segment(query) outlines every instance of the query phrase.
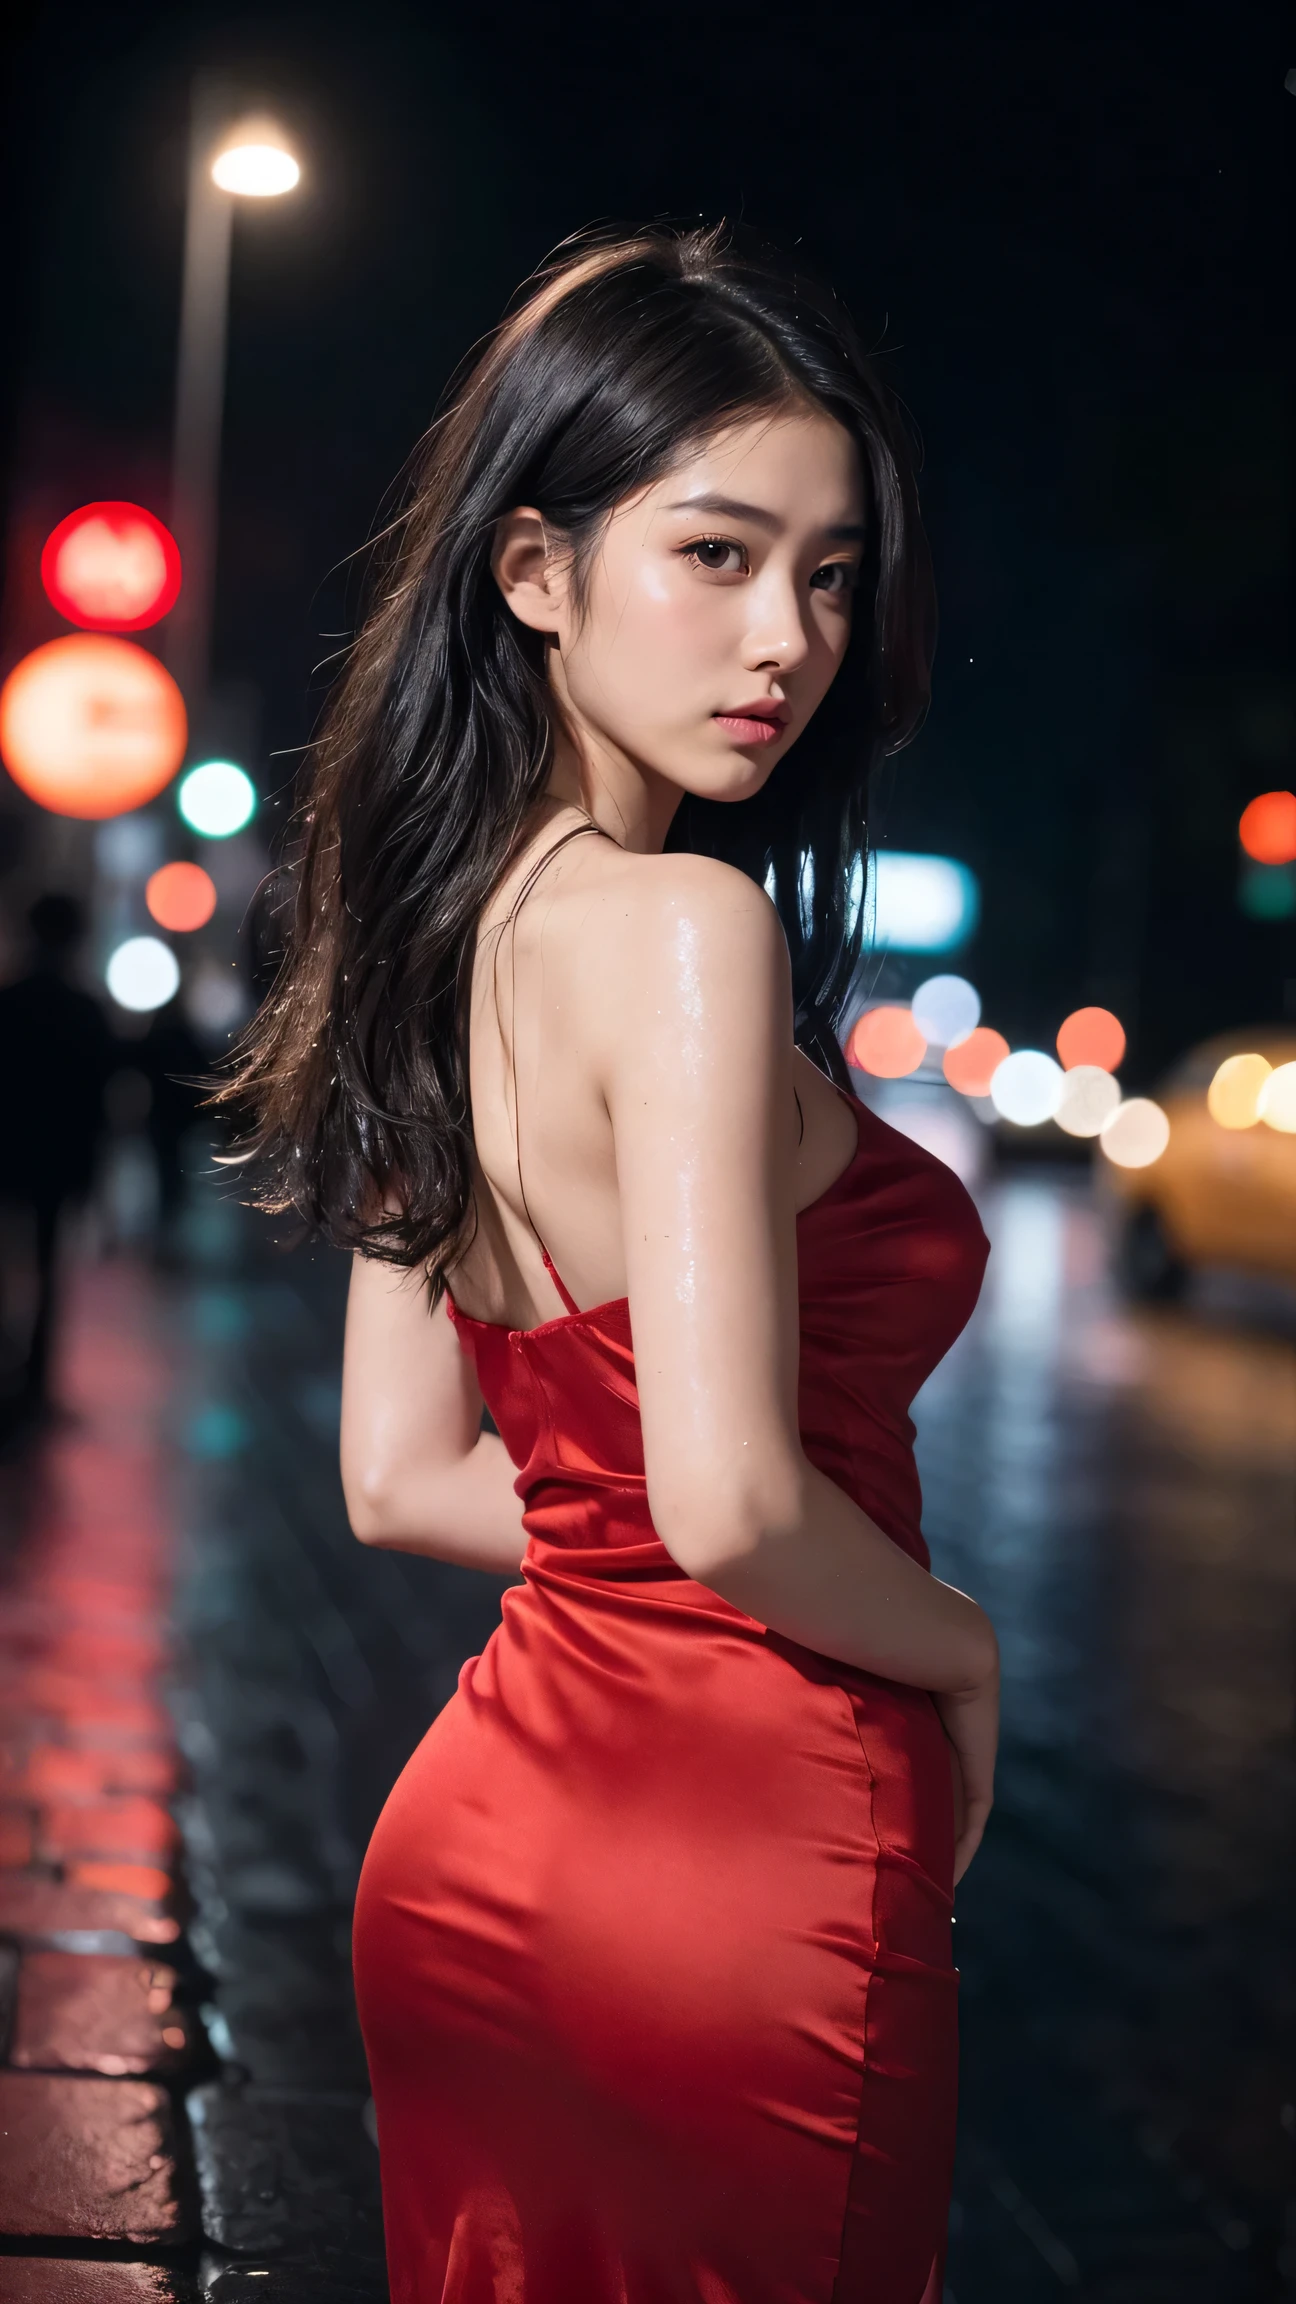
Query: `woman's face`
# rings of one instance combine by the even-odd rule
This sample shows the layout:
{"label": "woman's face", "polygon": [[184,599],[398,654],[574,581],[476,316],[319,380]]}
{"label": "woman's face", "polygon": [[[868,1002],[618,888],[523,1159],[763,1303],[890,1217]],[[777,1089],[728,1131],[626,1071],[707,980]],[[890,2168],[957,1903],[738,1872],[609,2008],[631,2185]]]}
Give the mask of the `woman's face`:
{"label": "woman's face", "polygon": [[812,717],[838,670],[849,639],[853,590],[863,550],[864,492],[857,449],[844,428],[823,412],[801,410],[752,418],[710,441],[613,513],[591,568],[583,605],[573,599],[562,564],[533,539],[528,580],[524,538],[525,512],[501,526],[522,549],[497,547],[496,572],[515,612],[553,637],[549,674],[570,726],[606,760],[617,757],[681,792],[736,802],[757,791]]}

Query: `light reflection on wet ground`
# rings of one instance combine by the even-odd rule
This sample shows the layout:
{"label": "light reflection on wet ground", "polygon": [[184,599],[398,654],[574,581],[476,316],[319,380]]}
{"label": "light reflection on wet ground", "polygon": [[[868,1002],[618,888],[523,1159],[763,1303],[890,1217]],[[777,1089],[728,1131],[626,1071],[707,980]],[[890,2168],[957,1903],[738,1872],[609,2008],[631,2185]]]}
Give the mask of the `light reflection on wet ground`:
{"label": "light reflection on wet ground", "polygon": [[968,1332],[925,1389],[917,1410],[928,1529],[937,1569],[982,1598],[1000,1629],[1005,1677],[1004,1752],[993,1832],[958,1901],[965,2043],[963,2144],[950,2283],[958,2304],[1063,2293],[1164,2302],[1279,2296],[1296,2287],[1296,2223],[1282,2224],[1293,2169],[1295,1965],[1289,1919],[1296,1792],[1292,1753],[1292,1588],[1296,1557],[1296,1358],[1263,1293],[1215,1284],[1186,1310],[1127,1309],[1110,1288],[1102,1222],[1080,1180],[1027,1172],[991,1188],[984,1203],[994,1248],[984,1301]]}

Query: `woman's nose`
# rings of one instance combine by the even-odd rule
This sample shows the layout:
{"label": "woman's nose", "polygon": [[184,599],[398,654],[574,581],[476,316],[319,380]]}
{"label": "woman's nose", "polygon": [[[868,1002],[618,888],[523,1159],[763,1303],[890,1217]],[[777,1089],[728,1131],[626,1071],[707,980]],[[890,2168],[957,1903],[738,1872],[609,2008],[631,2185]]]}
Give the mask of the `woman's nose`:
{"label": "woman's nose", "polygon": [[748,597],[753,611],[748,626],[744,649],[744,661],[747,668],[753,670],[791,671],[805,661],[810,643],[806,617],[794,586],[785,582],[754,586]]}

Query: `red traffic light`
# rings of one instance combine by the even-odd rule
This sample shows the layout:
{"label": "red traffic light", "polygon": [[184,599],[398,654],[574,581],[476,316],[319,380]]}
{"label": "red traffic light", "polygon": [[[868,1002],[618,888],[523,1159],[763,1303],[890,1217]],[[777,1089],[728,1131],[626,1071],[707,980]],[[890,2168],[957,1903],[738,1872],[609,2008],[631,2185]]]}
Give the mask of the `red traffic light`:
{"label": "red traffic light", "polygon": [[178,547],[166,527],[144,508],[127,502],[107,501],[84,505],[59,523],[48,538],[41,556],[41,578],[49,599],[61,615],[80,627],[115,632],[139,631],[155,623],[173,607],[181,587],[181,562]]}

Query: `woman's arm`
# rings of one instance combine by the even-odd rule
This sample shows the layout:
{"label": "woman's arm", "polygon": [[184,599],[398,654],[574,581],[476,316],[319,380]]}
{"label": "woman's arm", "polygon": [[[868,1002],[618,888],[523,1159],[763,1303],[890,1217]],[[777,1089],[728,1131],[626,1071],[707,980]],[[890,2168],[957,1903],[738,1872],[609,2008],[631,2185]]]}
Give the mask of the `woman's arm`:
{"label": "woman's arm", "polygon": [[791,986],[785,939],[772,905],[745,876],[704,858],[674,856],[645,860],[640,892],[615,934],[597,997],[610,1024],[599,1053],[614,1134],[650,1505],[659,1535],[681,1567],[756,1619],[818,1652],[912,1686],[978,1702],[979,1725],[998,1668],[994,1631],[977,1603],[920,1568],[803,1454],[797,1418],[798,1320]]}
{"label": "woman's arm", "polygon": [[443,1304],[430,1316],[422,1272],[404,1273],[358,1254],[353,1261],[348,1303],[343,1373],[341,1460],[343,1486],[352,1529],[362,1543],[422,1554],[504,1574],[516,1572],[526,1546],[513,1465],[499,1437],[481,1432],[482,1400],[471,1365],[459,1345]]}

